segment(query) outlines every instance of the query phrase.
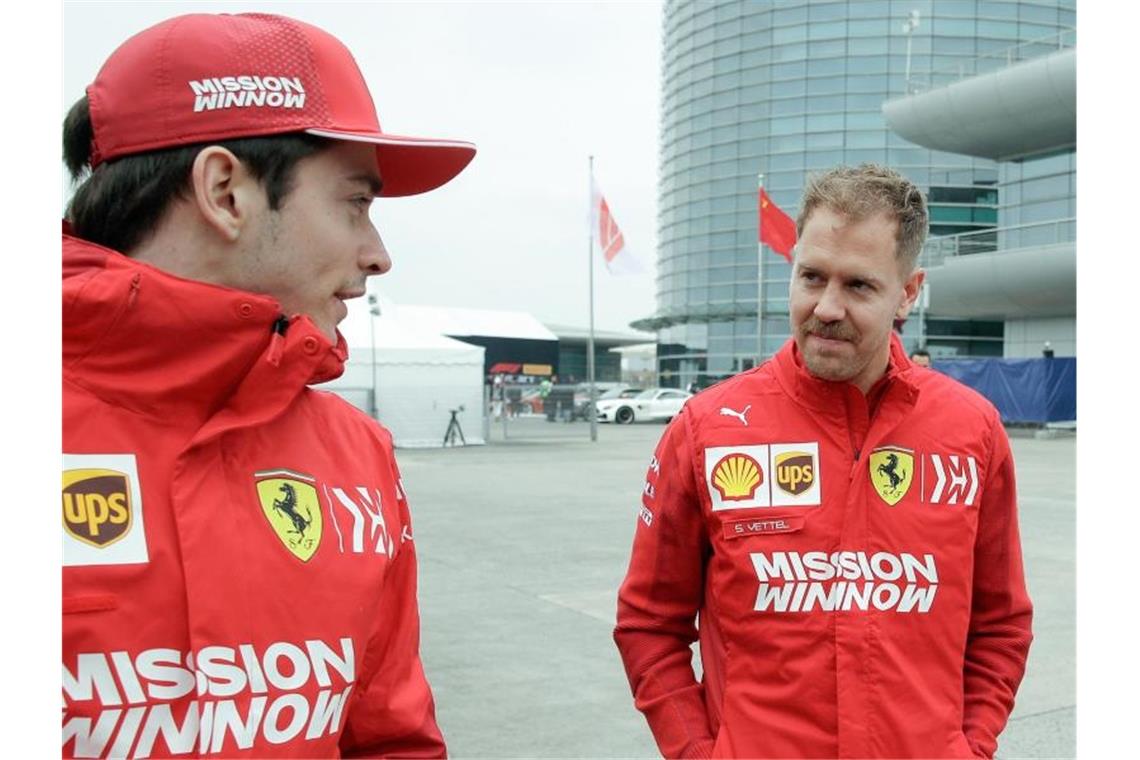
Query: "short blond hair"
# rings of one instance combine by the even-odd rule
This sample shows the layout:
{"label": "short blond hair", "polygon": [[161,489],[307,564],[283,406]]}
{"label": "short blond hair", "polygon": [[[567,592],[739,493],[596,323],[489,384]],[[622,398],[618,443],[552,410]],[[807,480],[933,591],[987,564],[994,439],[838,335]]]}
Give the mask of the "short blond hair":
{"label": "short blond hair", "polygon": [[929,219],[925,197],[916,185],[894,170],[874,163],[864,163],[857,167],[837,166],[822,174],[812,176],[805,189],[796,223],[798,237],[802,236],[804,226],[813,211],[822,206],[857,222],[879,213],[884,212],[898,222],[896,257],[911,271],[914,267],[927,235]]}

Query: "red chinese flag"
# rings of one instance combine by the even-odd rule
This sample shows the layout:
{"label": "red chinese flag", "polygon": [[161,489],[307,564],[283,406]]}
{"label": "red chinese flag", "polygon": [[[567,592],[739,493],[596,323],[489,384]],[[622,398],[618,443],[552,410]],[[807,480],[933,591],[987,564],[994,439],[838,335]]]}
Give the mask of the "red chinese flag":
{"label": "red chinese flag", "polygon": [[797,238],[795,221],[776,205],[770,198],[764,189],[760,187],[759,194],[759,213],[760,243],[766,244],[774,251],[782,256],[790,263],[792,262],[792,252]]}

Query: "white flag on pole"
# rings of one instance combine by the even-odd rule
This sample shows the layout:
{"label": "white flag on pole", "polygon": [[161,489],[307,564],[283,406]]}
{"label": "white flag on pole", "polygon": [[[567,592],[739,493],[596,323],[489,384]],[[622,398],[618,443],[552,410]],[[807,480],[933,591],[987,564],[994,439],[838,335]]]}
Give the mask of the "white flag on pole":
{"label": "white flag on pole", "polygon": [[594,237],[602,253],[606,266],[610,273],[615,275],[643,273],[645,270],[641,263],[629,250],[625,243],[623,235],[610,209],[595,180],[591,179],[591,188],[592,192],[590,222]]}

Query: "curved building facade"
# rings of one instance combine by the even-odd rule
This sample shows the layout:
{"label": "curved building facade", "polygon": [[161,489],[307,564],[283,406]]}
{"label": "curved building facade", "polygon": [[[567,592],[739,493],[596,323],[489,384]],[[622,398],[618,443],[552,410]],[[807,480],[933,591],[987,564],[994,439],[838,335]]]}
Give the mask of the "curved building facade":
{"label": "curved building facade", "polygon": [[[1075,25],[1074,0],[805,0],[700,2],[668,0],[664,12],[658,239],[657,312],[633,326],[657,330],[660,382],[669,386],[708,385],[774,353],[788,337],[787,294],[791,265],[767,249],[757,257],[757,175],[774,202],[794,218],[807,175],[839,164],[884,163],[905,174],[929,194],[932,235],[953,235],[997,226],[999,166],[992,161],[920,147],[889,131],[882,112],[882,104],[979,58],[1027,41],[1043,39]],[[932,318],[926,323],[927,340],[960,355],[1002,355],[1002,322]],[[903,23],[917,10],[918,26]]]}

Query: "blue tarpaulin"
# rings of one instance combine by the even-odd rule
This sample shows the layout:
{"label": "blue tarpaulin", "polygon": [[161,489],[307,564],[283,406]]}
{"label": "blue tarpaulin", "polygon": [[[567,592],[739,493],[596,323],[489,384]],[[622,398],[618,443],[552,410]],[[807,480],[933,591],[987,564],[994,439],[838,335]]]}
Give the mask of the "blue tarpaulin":
{"label": "blue tarpaulin", "polygon": [[1076,420],[1076,357],[1059,358],[1009,359],[941,359],[933,361],[933,368],[950,376],[979,392],[995,405],[1004,423],[1044,423]]}

